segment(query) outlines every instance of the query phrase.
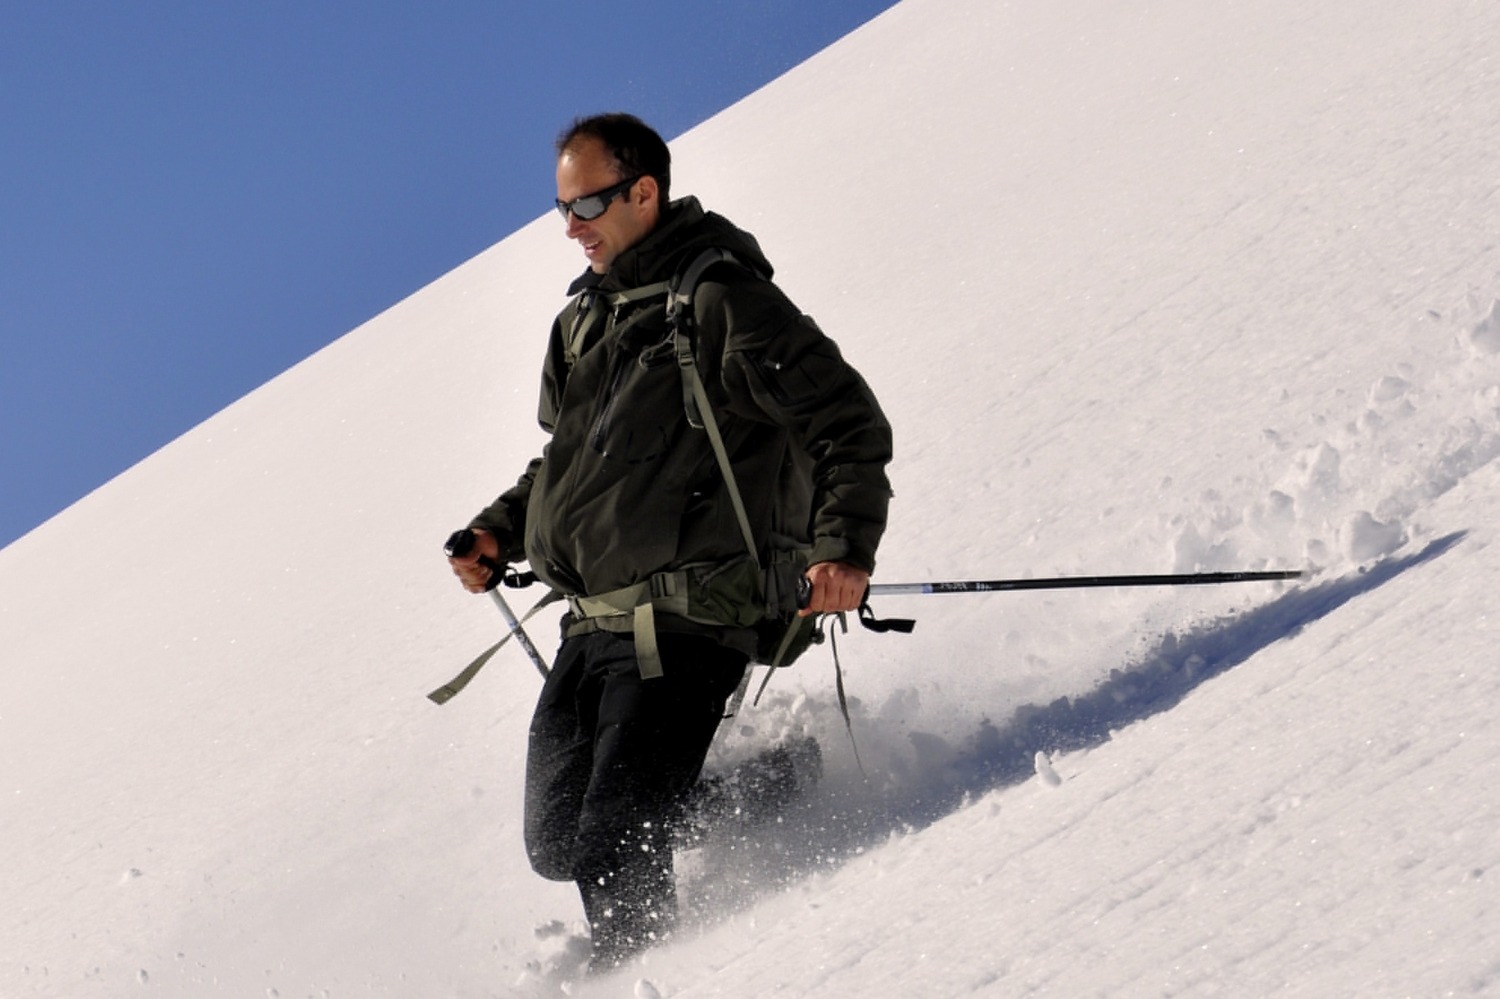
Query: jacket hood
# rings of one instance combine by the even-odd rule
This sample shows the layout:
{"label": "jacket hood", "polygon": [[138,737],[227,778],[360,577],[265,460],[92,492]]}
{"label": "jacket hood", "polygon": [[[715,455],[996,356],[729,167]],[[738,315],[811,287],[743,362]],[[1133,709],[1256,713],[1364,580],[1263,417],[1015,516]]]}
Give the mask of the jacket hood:
{"label": "jacket hood", "polygon": [[669,279],[701,251],[708,248],[725,249],[769,279],[773,270],[754,236],[736,226],[723,216],[704,210],[696,197],[690,196],[671,202],[661,223],[641,241],[617,256],[603,275],[587,270],[567,290],[570,296],[586,288],[595,288],[605,291],[622,291]]}

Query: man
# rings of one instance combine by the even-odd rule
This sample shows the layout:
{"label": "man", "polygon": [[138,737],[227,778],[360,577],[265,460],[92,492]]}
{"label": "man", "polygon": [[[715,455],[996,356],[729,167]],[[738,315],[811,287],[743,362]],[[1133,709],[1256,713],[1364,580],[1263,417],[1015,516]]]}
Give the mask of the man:
{"label": "man", "polygon": [[[569,289],[573,298],[554,323],[542,374],[539,423],[552,436],[515,485],[470,524],[477,538],[474,551],[451,560],[455,573],[472,593],[489,585],[494,564],[525,560],[544,582],[570,598],[562,645],[536,708],[529,735],[525,829],[533,869],[548,878],[578,883],[593,940],[595,970],[613,967],[669,933],[676,913],[671,840],[672,818],[698,777],[728,699],[740,683],[757,638],[743,620],[691,614],[664,603],[649,592],[663,580],[695,580],[711,591],[746,565],[771,560],[788,538],[808,550],[804,615],[858,609],[873,566],[891,492],[884,471],[891,455],[891,431],[871,391],[830,341],[768,280],[772,269],[753,238],[691,199],[669,200],[670,155],[661,137],[638,119],[620,113],[578,120],[557,141],[557,206],[589,269]],[[706,270],[691,300],[697,365],[744,503],[738,515],[707,433],[689,422],[662,288],[705,249],[720,248],[735,258]],[[787,483],[810,478],[812,494],[788,517]],[[747,557],[746,527],[753,534],[760,562]]]}

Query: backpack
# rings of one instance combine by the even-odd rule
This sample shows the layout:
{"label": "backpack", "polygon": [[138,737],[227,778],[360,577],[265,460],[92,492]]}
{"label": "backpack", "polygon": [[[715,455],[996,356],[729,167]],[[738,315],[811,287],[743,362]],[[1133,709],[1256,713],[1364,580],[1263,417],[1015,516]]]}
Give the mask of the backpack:
{"label": "backpack", "polygon": [[[725,564],[690,565],[623,589],[585,598],[568,598],[581,629],[633,630],[644,677],[661,674],[654,633],[654,615],[662,611],[702,623],[753,629],[757,638],[752,661],[775,669],[791,665],[808,647],[824,639],[819,616],[797,616],[806,599],[803,577],[811,548],[773,529],[766,558],[760,554],[735,475],[694,356],[693,296],[705,271],[718,264],[731,264],[759,277],[761,273],[722,248],[704,249],[670,280],[597,298],[585,310],[581,304],[564,346],[564,359],[570,368],[582,352],[583,341],[604,309],[661,297],[683,385],[683,409],[689,426],[707,434],[747,550],[745,556]],[[810,512],[812,459],[793,449],[773,507],[784,522],[807,522]],[[653,308],[625,321],[630,325],[656,312]]]}

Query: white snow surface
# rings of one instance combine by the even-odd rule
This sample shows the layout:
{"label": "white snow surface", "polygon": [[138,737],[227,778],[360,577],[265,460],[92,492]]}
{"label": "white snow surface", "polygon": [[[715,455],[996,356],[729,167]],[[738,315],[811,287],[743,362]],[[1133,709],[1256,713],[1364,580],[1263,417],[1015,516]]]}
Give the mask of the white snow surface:
{"label": "white snow surface", "polygon": [[[460,592],[438,550],[443,538],[513,479],[543,441],[533,416],[545,330],[582,258],[550,216],[528,226],[215,416],[0,553],[0,855],[5,858],[0,994],[6,997],[983,996],[1500,996],[1500,623],[1489,612],[1500,582],[1500,66],[1500,3],[1434,0],[1423,4],[909,0],[676,142],[676,188],[758,234],[788,292],[829,331],[877,389],[897,428],[896,497],[877,582],[1306,567],[1303,583],[882,598],[876,611],[919,618],[912,636],[840,636],[863,777],[839,719],[828,652],[814,651],[725,729],[713,766],[806,732],[825,748],[826,778],[782,823],[683,854],[684,930],[619,975],[568,980],[580,912],[572,887],[543,882],[526,868],[519,835],[525,730],[539,678],[507,647],[462,696],[440,708],[423,698],[501,633],[493,606]],[[555,616],[529,626],[550,648]]]}

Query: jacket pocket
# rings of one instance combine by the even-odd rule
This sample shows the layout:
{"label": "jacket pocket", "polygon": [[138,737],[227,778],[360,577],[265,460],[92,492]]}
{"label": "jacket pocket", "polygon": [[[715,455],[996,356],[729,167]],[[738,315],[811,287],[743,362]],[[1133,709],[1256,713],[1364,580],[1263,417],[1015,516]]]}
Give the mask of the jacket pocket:
{"label": "jacket pocket", "polygon": [[621,352],[614,358],[610,375],[605,381],[589,436],[590,448],[607,460],[634,465],[659,461],[668,453],[685,423],[680,377],[669,350],[664,354],[654,347],[639,354]]}

